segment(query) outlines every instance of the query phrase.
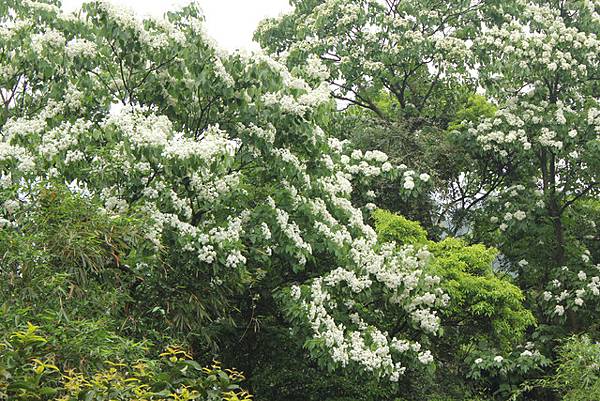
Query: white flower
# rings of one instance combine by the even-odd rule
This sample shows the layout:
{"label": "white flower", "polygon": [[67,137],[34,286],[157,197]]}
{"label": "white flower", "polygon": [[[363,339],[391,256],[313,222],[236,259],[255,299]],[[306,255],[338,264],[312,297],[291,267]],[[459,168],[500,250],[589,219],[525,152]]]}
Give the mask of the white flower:
{"label": "white flower", "polygon": [[569,296],[569,291],[565,290],[564,290],[555,298],[559,301],[561,301],[565,299]]}
{"label": "white flower", "polygon": [[418,356],[419,361],[423,364],[427,364],[432,362],[433,361],[433,357],[430,351],[428,350],[419,353]]}
{"label": "white flower", "polygon": [[527,350],[523,351],[520,355],[520,356],[525,357],[529,357],[533,356],[533,353],[531,351]]}
{"label": "white flower", "polygon": [[527,266],[529,264],[527,260],[523,259],[519,261],[518,264],[521,267]]}
{"label": "white flower", "polygon": [[565,310],[563,305],[556,305],[554,312],[556,314],[559,316],[561,316],[563,315]]}
{"label": "white flower", "polygon": [[574,303],[579,306],[582,306],[584,302],[583,299],[578,297],[579,298],[575,298]]}
{"label": "white flower", "polygon": [[419,175],[419,178],[424,182],[425,182],[429,181],[430,177],[431,176],[425,173],[423,173]]}
{"label": "white flower", "polygon": [[322,62],[318,56],[311,54],[308,58],[305,66],[305,70],[307,74],[312,78],[323,80],[329,78],[329,71],[325,65]]}
{"label": "white flower", "polygon": [[14,214],[17,209],[18,209],[20,205],[19,202],[13,199],[8,199],[10,200],[5,201],[3,205],[5,209],[8,214]]}
{"label": "white flower", "polygon": [[480,364],[484,361],[483,360],[482,358],[478,358],[473,362],[476,364]]}
{"label": "white flower", "polygon": [[233,250],[227,257],[225,264],[228,267],[236,267],[241,264],[242,265],[246,263],[246,258],[237,250]]}
{"label": "white flower", "polygon": [[503,223],[499,226],[499,227],[501,231],[505,231],[508,227],[507,224]]}
{"label": "white flower", "polygon": [[583,271],[579,271],[577,275],[578,279],[582,281],[586,280],[587,276],[587,274]]}
{"label": "white flower", "polygon": [[501,363],[504,359],[503,357],[498,355],[499,356],[495,356],[494,359],[494,361],[498,363]]}
{"label": "white flower", "polygon": [[490,218],[490,222],[493,223],[497,223],[499,219],[497,218],[499,217],[493,216]]}
{"label": "white flower", "polygon": [[262,234],[265,240],[270,240],[272,236],[272,234],[268,226],[265,222],[262,222],[260,228]]}
{"label": "white flower", "polygon": [[413,189],[415,185],[413,180],[411,179],[406,179],[404,182],[403,187],[408,190],[412,190]]}
{"label": "white flower", "polygon": [[526,217],[526,213],[523,211],[519,210],[515,212],[513,216],[515,216],[513,217],[519,221],[520,221],[524,220]]}
{"label": "white flower", "polygon": [[296,300],[297,300],[300,298],[301,294],[301,290],[299,286],[295,285],[293,285],[290,290],[291,297]]}
{"label": "white flower", "polygon": [[95,56],[96,52],[96,44],[85,39],[76,38],[66,43],[65,49],[68,56],[72,58],[78,56],[87,57],[91,57]]}

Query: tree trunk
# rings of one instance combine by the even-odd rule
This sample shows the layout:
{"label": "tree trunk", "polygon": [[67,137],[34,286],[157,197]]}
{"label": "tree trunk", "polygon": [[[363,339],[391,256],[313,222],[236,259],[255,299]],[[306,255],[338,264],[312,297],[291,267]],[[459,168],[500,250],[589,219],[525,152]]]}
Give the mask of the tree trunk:
{"label": "tree trunk", "polygon": [[553,259],[557,266],[563,266],[565,263],[565,252],[564,229],[562,222],[562,212],[556,190],[556,180],[557,176],[555,160],[555,157],[552,153],[549,158],[549,169],[548,180],[550,184],[549,187],[550,191],[549,192],[550,196],[549,203],[549,213],[552,220],[555,246]]}

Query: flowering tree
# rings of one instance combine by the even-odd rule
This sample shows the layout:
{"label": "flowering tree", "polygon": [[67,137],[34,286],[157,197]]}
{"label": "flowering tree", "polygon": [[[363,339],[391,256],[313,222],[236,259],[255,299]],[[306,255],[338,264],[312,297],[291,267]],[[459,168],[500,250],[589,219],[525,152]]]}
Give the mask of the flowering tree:
{"label": "flowering tree", "polygon": [[[597,332],[596,319],[600,305],[600,266],[598,256],[598,197],[600,193],[599,90],[599,60],[600,2],[592,1],[519,0],[496,2],[365,1],[297,0],[291,13],[264,21],[255,35],[263,46],[296,71],[321,62],[326,68],[321,75],[330,82],[340,105],[351,104],[337,119],[344,124],[337,135],[344,136],[354,128],[359,133],[351,138],[358,144],[382,143],[394,150],[417,149],[402,161],[414,169],[431,165],[431,186],[437,217],[433,219],[449,235],[462,235],[472,242],[483,242],[501,250],[494,264],[495,272],[507,271],[526,295],[526,301],[540,323],[530,338],[549,357],[557,340],[569,332]],[[488,386],[504,391],[547,362],[532,341],[508,354],[487,348],[472,363],[470,377],[487,380]],[[405,181],[383,184],[375,202],[391,200],[392,208],[399,203],[394,193]],[[424,226],[431,230],[430,215],[423,214]]]}
{"label": "flowering tree", "polygon": [[[561,319],[568,308],[579,312],[579,321],[572,314],[569,324],[574,330],[586,320],[587,313],[597,313],[600,278],[598,260],[593,261],[585,245],[589,235],[597,238],[594,220],[584,221],[575,228],[569,222],[582,201],[596,197],[600,189],[600,165],[597,160],[600,149],[600,113],[597,84],[600,72],[598,31],[600,27],[600,3],[587,1],[562,3],[517,1],[504,9],[503,20],[475,41],[474,47],[481,62],[480,77],[487,94],[501,106],[493,115],[469,126],[465,140],[474,142],[484,157],[493,152],[505,167],[504,171],[509,178],[490,200],[490,207],[486,217],[497,231],[495,241],[501,245],[507,260],[518,273],[522,286],[534,290],[530,294],[542,303],[545,316]],[[536,242],[535,251],[530,247]]]}
{"label": "flowering tree", "polygon": [[[439,221],[452,233],[470,231],[476,240],[482,239],[502,250],[506,267],[518,273],[523,288],[536,288],[532,298],[553,302],[543,307],[547,316],[563,317],[565,308],[581,309],[585,304],[595,313],[599,276],[591,252],[585,245],[598,236],[594,221],[578,220],[586,227],[572,227],[571,221],[581,213],[578,205],[597,196],[599,190],[598,139],[598,1],[556,2],[551,1],[469,2],[446,2],[440,10],[438,2],[420,1],[307,1],[294,2],[295,10],[290,14],[263,22],[256,35],[266,49],[276,53],[291,66],[320,59],[328,69],[324,74],[335,88],[334,96],[374,112],[383,119],[392,120],[394,114],[407,121],[438,120],[439,149],[447,153],[442,156],[451,171],[435,190],[440,207]],[[440,122],[440,103],[456,106]],[[409,123],[409,132],[422,137],[422,125]],[[381,92],[398,102],[394,109],[382,100]],[[478,87],[485,96],[459,97]],[[388,136],[396,138],[395,128],[391,127]],[[540,245],[534,252],[531,243],[539,241]],[[564,289],[563,278],[570,283]]]}
{"label": "flowering tree", "polygon": [[[426,346],[429,337],[438,335],[439,319],[435,310],[448,302],[436,278],[427,271],[429,253],[425,250],[378,243],[376,234],[350,200],[353,180],[400,172],[383,153],[354,151],[348,144],[327,136],[320,127],[332,106],[327,83],[323,83],[320,66],[306,72],[305,80],[278,62],[259,54],[222,54],[203,34],[201,18],[193,5],[162,18],[142,20],[107,2],[89,3],[73,14],[64,14],[55,2],[9,1],[2,4],[1,88],[4,104],[1,125],[0,162],[3,229],[18,232],[48,185],[67,185],[74,194],[101,204],[101,212],[107,220],[134,215],[146,221],[143,230],[146,242],[124,254],[113,253],[112,268],[126,270],[135,284],[128,287],[135,305],[128,319],[214,341],[214,331],[256,306],[262,293],[276,292],[279,305],[295,328],[306,336],[306,347],[329,366],[356,366],[394,381],[410,366],[429,365],[433,359]],[[16,274],[25,267],[17,265],[1,274]],[[386,330],[391,324],[404,330]]]}
{"label": "flowering tree", "polygon": [[[398,197],[388,198],[405,182],[382,184],[376,199],[388,207],[419,216],[431,232],[435,226],[442,225],[453,234],[461,232],[468,223],[468,213],[482,203],[492,191],[504,183],[503,164],[491,157],[481,160],[465,155],[462,145],[453,141],[447,130],[460,116],[477,88],[476,71],[479,61],[473,52],[473,41],[485,27],[484,22],[494,24],[495,14],[488,12],[494,1],[453,1],[443,2],[424,0],[398,1],[316,1],[293,1],[294,11],[277,19],[266,19],[254,35],[264,48],[277,55],[292,69],[303,65],[314,66],[321,62],[327,69],[318,69],[333,87],[333,96],[353,109],[362,108],[364,112],[354,113],[352,109],[345,118],[350,126],[340,133],[357,131],[353,138],[358,144],[373,143],[390,149],[390,155],[404,164],[432,175],[436,184],[428,212],[413,213]],[[418,203],[423,204],[425,200],[422,196]],[[356,113],[364,118],[356,120]]]}
{"label": "flowering tree", "polygon": [[[414,118],[413,128],[423,126],[426,120],[432,121],[442,116],[447,109],[453,107],[451,96],[460,96],[459,86],[469,83],[464,74],[470,51],[464,38],[474,26],[467,23],[476,16],[482,2],[454,1],[444,3],[420,0],[402,1],[391,0],[385,2],[373,0],[341,1],[307,1],[292,1],[295,11],[278,19],[267,19],[257,28],[256,37],[266,49],[281,56],[290,65],[299,65],[306,60],[308,69],[315,70],[334,87],[333,96],[341,100],[365,107],[384,117],[388,112],[376,100],[382,90],[388,91],[396,100],[400,111],[405,117]],[[327,68],[319,66],[322,61]]]}

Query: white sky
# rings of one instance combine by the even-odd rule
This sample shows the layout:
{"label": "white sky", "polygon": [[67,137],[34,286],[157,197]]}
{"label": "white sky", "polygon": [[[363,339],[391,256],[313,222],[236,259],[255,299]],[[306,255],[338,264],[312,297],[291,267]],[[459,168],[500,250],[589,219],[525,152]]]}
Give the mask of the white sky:
{"label": "white sky", "polygon": [[[259,48],[257,44],[252,41],[252,35],[259,21],[266,17],[274,17],[291,9],[287,0],[197,0],[204,13],[206,20],[205,24],[208,34],[216,40],[220,46],[228,50],[242,49],[255,50]],[[123,5],[131,9],[137,14],[144,15],[160,16],[166,11],[180,7],[189,3],[189,0],[109,0],[117,4]],[[78,8],[84,1],[80,0],[62,0],[63,8],[68,11]]]}

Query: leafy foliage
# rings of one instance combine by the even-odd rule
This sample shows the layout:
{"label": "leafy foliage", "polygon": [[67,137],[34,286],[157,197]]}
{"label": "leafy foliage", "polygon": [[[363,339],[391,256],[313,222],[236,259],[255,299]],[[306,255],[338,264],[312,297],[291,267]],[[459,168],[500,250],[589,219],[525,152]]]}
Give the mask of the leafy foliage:
{"label": "leafy foliage", "polygon": [[418,222],[411,221],[400,215],[396,215],[388,211],[381,209],[377,209],[372,213],[379,240],[383,242],[394,241],[400,244],[409,244],[424,245],[427,241],[427,232],[422,228]]}
{"label": "leafy foliage", "polygon": [[209,368],[203,368],[183,350],[171,347],[161,354],[161,359],[141,359],[133,363],[117,363],[106,361],[103,367],[92,373],[84,374],[72,369],[63,371],[58,365],[61,356],[51,346],[49,341],[41,335],[38,327],[29,322],[26,329],[13,332],[4,339],[0,349],[0,399],[15,400],[57,400],[64,401],[85,399],[102,401],[115,400],[179,401],[200,399],[207,400],[248,401],[252,398],[236,384],[245,378],[239,371],[229,369],[223,370],[219,363],[215,363]]}
{"label": "leafy foliage", "polygon": [[559,351],[558,366],[556,374],[546,384],[560,392],[564,401],[600,400],[600,345],[596,342],[591,341],[586,335],[581,337],[573,337],[563,344]]}
{"label": "leafy foliage", "polygon": [[201,12],[194,3],[159,18],[141,19],[107,1],[92,1],[73,13],[64,13],[58,1],[6,0],[0,6],[0,398],[23,400],[68,399],[126,400],[251,399],[238,387],[243,375],[208,362],[215,357],[250,374],[249,387],[260,399],[347,400],[582,399],[596,390],[599,295],[598,127],[599,5],[593,1],[552,2],[548,1],[292,0],[293,11],[260,25],[255,37],[271,55],[223,52],[205,36]]}
{"label": "leafy foliage", "polygon": [[[523,306],[525,295],[506,277],[502,277],[493,271],[493,264],[498,251],[480,244],[470,245],[459,239],[449,237],[437,242],[427,240],[425,230],[417,223],[383,210],[376,210],[373,214],[379,237],[387,241],[393,240],[400,244],[414,244],[426,247],[432,254],[431,268],[441,280],[441,286],[449,297],[448,307],[443,310],[443,335],[435,341],[438,358],[447,365],[459,369],[459,375],[464,377],[469,375],[476,359],[485,354],[495,355],[512,353],[519,345],[528,329],[536,322],[532,313]],[[536,356],[519,358],[526,374],[528,369],[547,363],[537,352]],[[473,386],[472,390],[475,395],[477,386]],[[541,357],[538,362],[533,362],[537,357]]]}

